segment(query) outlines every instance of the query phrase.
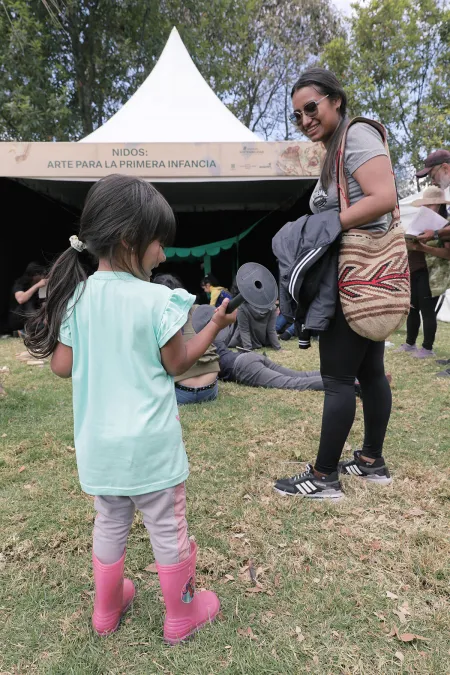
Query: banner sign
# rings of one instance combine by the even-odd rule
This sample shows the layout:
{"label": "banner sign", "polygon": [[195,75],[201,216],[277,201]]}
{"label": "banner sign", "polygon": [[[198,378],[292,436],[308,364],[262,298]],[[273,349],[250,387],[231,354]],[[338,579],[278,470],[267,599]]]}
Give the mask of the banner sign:
{"label": "banner sign", "polygon": [[0,142],[0,176],[7,177],[95,180],[112,173],[135,175],[154,180],[199,178],[212,180],[216,177],[233,178],[267,178],[280,176],[301,177],[319,177],[322,150],[320,145],[307,142],[211,143],[162,143],[132,144],[80,143]]}

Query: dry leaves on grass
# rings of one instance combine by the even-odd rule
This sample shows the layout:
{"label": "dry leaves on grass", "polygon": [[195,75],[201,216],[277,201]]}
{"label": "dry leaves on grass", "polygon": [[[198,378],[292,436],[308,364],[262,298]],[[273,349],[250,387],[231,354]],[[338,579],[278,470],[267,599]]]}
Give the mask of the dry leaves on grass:
{"label": "dry leaves on grass", "polygon": [[249,639],[251,640],[258,640],[258,638],[253,632],[250,626],[246,628],[240,628],[237,630],[237,634],[243,637],[251,638]]}
{"label": "dry leaves on grass", "polygon": [[393,626],[393,627],[387,637],[396,637],[400,641],[405,643],[409,643],[417,640],[420,641],[429,641],[430,639],[420,635],[412,633],[404,633],[400,634],[397,626]]}
{"label": "dry leaves on grass", "polygon": [[150,563],[146,568],[145,566],[144,571],[154,574],[157,574],[158,571],[155,563]]}
{"label": "dry leaves on grass", "polygon": [[296,625],[295,631],[297,639],[298,642],[302,642],[305,640],[305,636],[302,634],[302,630],[301,627],[297,626]]}

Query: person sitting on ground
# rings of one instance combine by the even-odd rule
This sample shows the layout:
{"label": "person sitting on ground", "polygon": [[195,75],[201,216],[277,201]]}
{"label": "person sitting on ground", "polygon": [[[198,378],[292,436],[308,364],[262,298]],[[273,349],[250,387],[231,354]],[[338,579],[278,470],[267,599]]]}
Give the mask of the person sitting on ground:
{"label": "person sitting on ground", "polygon": [[[237,322],[233,331],[229,331],[231,336],[228,342],[228,348],[240,347],[248,351],[265,347],[270,347],[276,350],[280,350],[281,348],[276,331],[277,309],[275,305],[267,309],[259,309],[244,301],[239,307],[237,317]],[[235,282],[230,290],[233,297],[239,293]]]}
{"label": "person sitting on ground", "polygon": [[[183,405],[191,403],[201,403],[216,400],[218,395],[219,357],[214,346],[210,345],[206,351],[188,371],[174,378],[175,386],[175,392],[178,405]],[[153,283],[164,285],[172,290],[183,289],[183,283],[175,275],[167,274],[159,274],[153,279]],[[182,329],[183,339],[185,343],[196,335],[192,325],[192,315],[198,305],[194,305],[189,311],[188,320]]]}
{"label": "person sitting on ground", "polygon": [[10,308],[8,316],[8,328],[11,333],[18,331],[23,331],[26,320],[30,316],[39,308],[40,304],[38,294],[39,289],[46,286],[47,281],[44,277],[45,271],[43,266],[35,262],[31,262],[27,266],[22,276],[15,281],[12,289],[11,296]]}
{"label": "person sitting on ground", "polygon": [[279,336],[279,339],[286,341],[290,340],[295,334],[295,324],[289,322],[287,318],[282,314],[279,308],[279,303],[277,300],[276,307],[276,314],[277,312],[276,321],[276,331]]}
{"label": "person sitting on ground", "polygon": [[[205,353],[189,371],[175,379],[175,389],[178,405],[216,400],[218,393],[217,383],[208,391],[195,376],[197,366],[204,366],[210,368],[217,381],[217,371],[220,380],[227,382],[233,382],[247,386],[302,391],[310,390],[315,391],[323,391],[323,382],[319,371],[297,371],[286,368],[275,363],[265,355],[247,352],[243,353],[231,351],[226,345],[228,329],[221,331]],[[165,285],[172,290],[184,288],[180,279],[171,274],[159,274],[153,279],[154,283]],[[192,325],[192,310],[187,321],[182,330],[185,343],[195,335]],[[194,377],[189,378],[189,392],[185,391],[188,373],[193,373]],[[355,383],[356,393],[360,393],[359,383]],[[209,321],[205,318],[205,325]]]}
{"label": "person sitting on ground", "polygon": [[231,299],[231,295],[229,291],[224,287],[219,285],[219,283],[215,277],[211,274],[209,274],[203,278],[201,282],[201,286],[204,292],[209,296],[210,300],[209,304],[215,307],[219,307],[226,298]]}
{"label": "person sitting on ground", "polygon": [[[411,306],[407,322],[407,335],[406,342],[397,351],[410,353],[413,357],[422,359],[435,356],[433,346],[437,328],[437,322],[435,310],[437,298],[432,296],[430,285],[429,272],[425,254],[450,260],[450,243],[446,243],[443,248],[437,248],[417,242],[407,241],[408,256],[411,278]],[[432,186],[424,190],[422,198],[412,202],[412,206],[417,207],[425,206],[432,211],[439,212],[441,205],[450,203],[445,198],[445,192],[438,187]],[[422,314],[424,338],[423,343],[420,349],[415,346],[419,331]]]}

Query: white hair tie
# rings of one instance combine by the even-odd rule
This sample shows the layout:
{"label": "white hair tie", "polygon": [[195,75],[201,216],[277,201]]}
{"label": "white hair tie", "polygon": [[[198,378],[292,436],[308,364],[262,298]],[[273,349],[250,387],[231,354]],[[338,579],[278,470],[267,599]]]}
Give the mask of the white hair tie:
{"label": "white hair tie", "polygon": [[78,252],[80,253],[87,248],[85,243],[79,240],[78,236],[76,235],[72,235],[69,239],[70,244],[72,248],[73,248]]}

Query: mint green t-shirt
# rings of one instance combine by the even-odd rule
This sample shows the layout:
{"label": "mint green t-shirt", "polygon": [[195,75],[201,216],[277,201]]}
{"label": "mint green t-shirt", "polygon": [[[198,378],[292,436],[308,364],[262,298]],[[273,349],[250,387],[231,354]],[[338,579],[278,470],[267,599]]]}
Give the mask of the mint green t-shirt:
{"label": "mint green t-shirt", "polygon": [[[180,288],[172,291],[163,286],[142,281],[125,272],[97,272],[89,278],[78,302],[71,301],[60,331],[60,341],[73,349],[73,368],[72,372],[75,446],[81,488],[90,495],[139,495],[175,486],[186,479],[189,472],[178,413],[173,379],[165,370],[161,361],[160,350],[186,322],[189,310],[196,298]],[[80,286],[73,297],[78,297]]]}

